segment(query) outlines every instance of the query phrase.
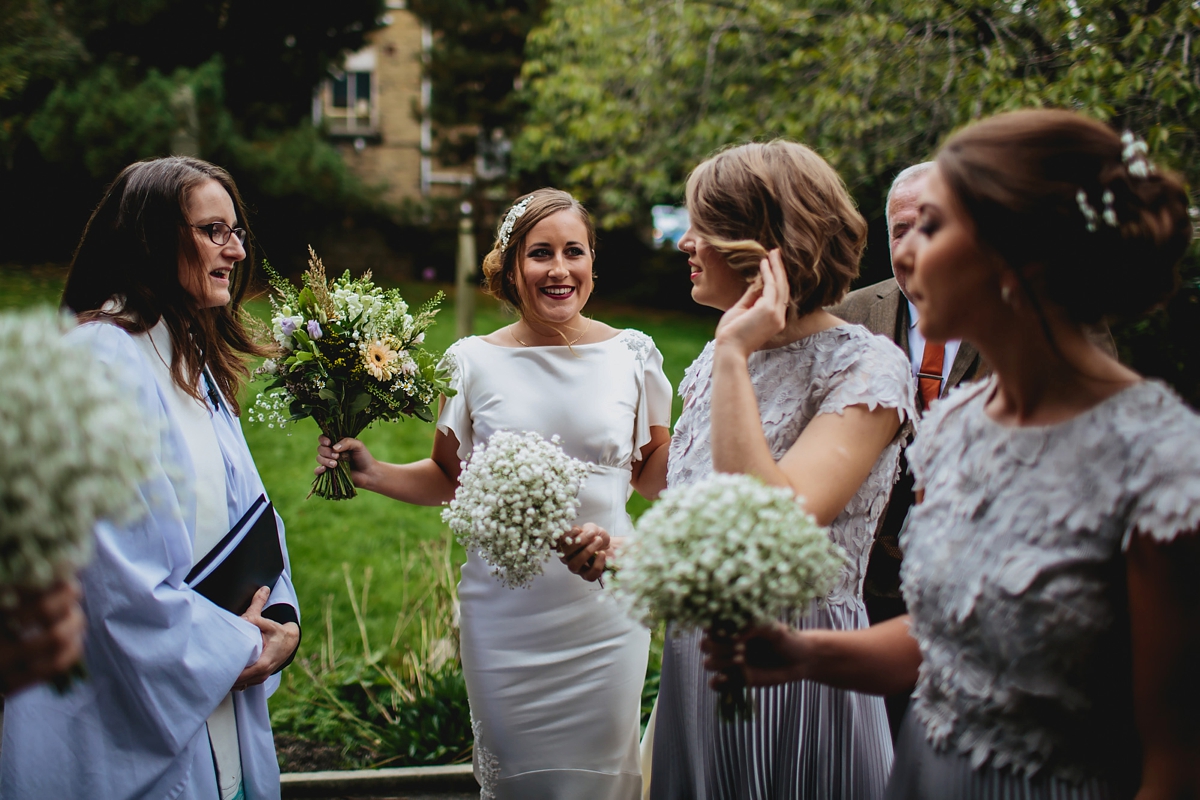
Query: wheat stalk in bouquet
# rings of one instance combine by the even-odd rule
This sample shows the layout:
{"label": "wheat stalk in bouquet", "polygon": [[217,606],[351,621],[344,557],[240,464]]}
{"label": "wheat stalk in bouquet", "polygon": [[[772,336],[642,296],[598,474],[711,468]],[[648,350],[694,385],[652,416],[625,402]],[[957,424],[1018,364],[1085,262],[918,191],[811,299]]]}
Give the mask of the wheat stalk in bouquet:
{"label": "wheat stalk in bouquet", "polygon": [[[412,315],[398,290],[381,288],[372,283],[370,271],[355,280],[347,270],[340,278],[328,279],[322,262],[310,246],[309,265],[299,290],[264,262],[273,289],[271,334],[280,351],[279,357],[266,360],[258,372],[270,380],[249,416],[274,427],[311,417],[332,442],[358,435],[376,420],[394,421],[408,416],[432,422],[431,403],[440,395],[453,395],[447,372],[438,368],[439,356],[421,346],[443,298],[441,291]],[[333,501],[356,496],[348,462],[344,460],[315,478],[311,493]]]}
{"label": "wheat stalk in bouquet", "polygon": [[[616,576],[616,590],[634,616],[650,626],[664,621],[679,627],[733,632],[752,624],[774,619],[789,609],[806,606],[812,599],[824,597],[833,587],[845,557],[811,516],[804,512],[790,489],[768,486],[752,476],[719,473],[697,483],[668,489],[636,522],[636,536],[624,550]],[[725,720],[749,717],[753,712],[745,684],[728,680],[719,690],[718,709]]]}
{"label": "wheat stalk in bouquet", "polygon": [[455,496],[441,515],[465,549],[477,551],[503,585],[513,588],[529,586],[534,577],[543,573],[543,564],[551,555],[559,539],[570,530],[580,503],[578,496],[589,470],[588,464],[566,455],[556,435],[548,441],[535,432],[497,431],[485,442],[477,443],[468,462],[464,463]]}
{"label": "wheat stalk in bouquet", "polygon": [[5,378],[0,400],[0,518],[0,613],[7,621],[21,594],[41,592],[78,572],[91,558],[94,525],[100,520],[128,522],[145,511],[139,485],[150,473],[156,436],[123,391],[120,378],[95,359],[87,348],[65,342],[63,336],[73,322],[49,309],[0,314],[0,374]]}

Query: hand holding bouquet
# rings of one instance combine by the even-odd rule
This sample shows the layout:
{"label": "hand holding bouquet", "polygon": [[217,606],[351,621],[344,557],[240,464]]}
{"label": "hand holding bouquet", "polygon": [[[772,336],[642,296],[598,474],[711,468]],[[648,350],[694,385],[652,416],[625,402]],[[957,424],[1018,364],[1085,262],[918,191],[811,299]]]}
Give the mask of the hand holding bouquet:
{"label": "hand holding bouquet", "polygon": [[36,657],[49,664],[70,659],[59,650],[79,654],[77,636],[73,648],[50,630],[60,621],[73,621],[78,610],[74,575],[90,559],[94,524],[102,519],[124,522],[137,517],[144,508],[139,485],[150,473],[156,437],[122,389],[119,377],[111,374],[87,349],[71,345],[62,338],[70,323],[48,308],[42,311],[0,314],[0,372],[6,382],[0,396],[0,439],[6,455],[0,462],[0,617],[6,625],[0,629],[0,681],[7,690],[46,676],[37,672],[24,647],[57,648],[52,659],[46,649]]}
{"label": "hand holding bouquet", "polygon": [[[633,614],[648,625],[660,622],[733,632],[748,625],[773,619],[789,608],[801,607],[831,591],[844,559],[823,528],[801,509],[790,489],[768,486],[750,475],[716,474],[699,483],[670,489],[637,521],[637,537],[625,548],[617,578],[617,591],[626,598]],[[721,686],[719,706],[723,719],[732,719],[752,713],[744,684]]]}
{"label": "hand holding bouquet", "polygon": [[[274,290],[271,335],[283,352],[279,359],[268,359],[259,371],[272,379],[250,416],[273,426],[311,417],[333,444],[346,437],[356,437],[376,419],[394,421],[409,415],[431,422],[431,404],[439,394],[452,395],[447,375],[438,369],[438,356],[421,347],[442,298],[441,292],[412,315],[398,291],[381,289],[371,281],[369,272],[354,280],[347,271],[340,279],[328,280],[322,262],[310,248],[309,268],[303,276],[304,288],[298,291],[264,262]],[[347,499],[357,495],[345,460],[315,478],[311,493],[327,499]]]}
{"label": "hand holding bouquet", "polygon": [[498,431],[485,443],[477,443],[459,478],[459,486],[454,498],[441,515],[464,548],[476,550],[501,582],[510,588],[527,587],[535,576],[543,573],[543,565],[562,536],[570,531],[579,506],[578,496],[588,472],[588,465],[567,455],[559,445],[557,435],[548,442],[537,433]]}

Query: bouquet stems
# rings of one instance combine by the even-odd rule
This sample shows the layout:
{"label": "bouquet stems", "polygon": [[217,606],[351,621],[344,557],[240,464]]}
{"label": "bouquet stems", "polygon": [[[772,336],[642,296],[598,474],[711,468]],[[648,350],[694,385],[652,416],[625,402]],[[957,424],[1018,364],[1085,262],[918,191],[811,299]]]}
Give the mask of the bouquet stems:
{"label": "bouquet stems", "polygon": [[746,721],[752,719],[755,711],[753,702],[743,676],[739,673],[725,674],[726,680],[720,684],[717,690],[718,697],[717,702],[720,719],[727,723]]}
{"label": "bouquet stems", "polygon": [[[329,500],[342,500],[354,498],[358,495],[352,479],[349,461],[341,458],[333,469],[327,468],[324,472],[314,478],[308,497],[314,495]],[[345,427],[333,420],[327,420],[321,427],[322,433],[334,444],[348,436],[355,436],[362,431],[347,434],[343,432]]]}
{"label": "bouquet stems", "polygon": [[[717,686],[717,704],[719,716],[722,722],[731,723],[751,720],[755,713],[755,708],[746,683],[744,674],[739,668],[731,672],[723,673],[725,680]],[[717,623],[710,630],[710,634],[720,638],[732,637],[731,628],[728,624]]]}

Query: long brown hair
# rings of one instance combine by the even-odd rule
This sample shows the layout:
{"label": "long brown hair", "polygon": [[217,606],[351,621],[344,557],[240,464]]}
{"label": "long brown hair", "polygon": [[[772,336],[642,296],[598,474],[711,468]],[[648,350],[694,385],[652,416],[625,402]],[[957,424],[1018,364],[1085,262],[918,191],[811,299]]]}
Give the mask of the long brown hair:
{"label": "long brown hair", "polygon": [[[975,225],[976,240],[1001,256],[1036,305],[1044,298],[1065,311],[1076,323],[1093,323],[1105,317],[1129,317],[1141,314],[1167,299],[1178,283],[1177,266],[1192,237],[1187,194],[1180,180],[1163,169],[1131,168],[1141,158],[1123,158],[1125,146],[1113,129],[1078,113],[1062,110],[1027,110],[1001,114],[968,126],[949,138],[937,155],[938,170]],[[1041,266],[1036,291],[1022,268],[1035,263]],[[1098,218],[1106,209],[1115,214],[1115,226]],[[1089,220],[1077,195],[1081,192],[1095,220]]]}
{"label": "long brown hair", "polygon": [[523,254],[526,236],[539,222],[561,211],[570,210],[577,214],[585,227],[591,256],[595,258],[596,236],[592,220],[584,206],[569,193],[553,188],[541,188],[518,198],[500,223],[500,229],[513,209],[525,203],[524,211],[514,219],[506,243],[502,242],[499,229],[492,249],[483,259],[484,289],[486,293],[510,305],[520,315],[529,321],[553,328],[552,324],[531,314],[519,292],[524,279]]}
{"label": "long brown hair", "polygon": [[835,170],[810,148],[785,140],[738,145],[717,153],[695,168],[688,179],[685,193],[692,228],[721,254],[730,268],[741,274],[749,283],[758,275],[760,263],[770,249],[780,248],[789,281],[791,305],[798,317],[840,301],[858,273],[860,259],[866,243],[867,225]]}
{"label": "long brown hair", "polygon": [[[245,244],[246,258],[235,265],[230,277],[232,302],[225,306],[202,309],[179,281],[180,263],[201,264],[194,234],[185,214],[189,194],[210,179],[218,182],[232,198],[239,226],[249,229],[244,206],[234,181],[224,169],[190,157],[170,157],[134,163],[123,170],[107,190],[87,224],[73,258],[60,304],[79,315],[80,321],[107,320],[132,333],[146,332],[162,320],[171,334],[171,375],[176,385],[198,400],[204,399],[199,387],[201,371],[206,365],[236,414],[241,412],[236,396],[249,374],[241,356],[266,354],[254,341],[242,322],[241,304],[251,277],[254,261],[253,239],[248,232]],[[109,300],[120,301],[120,309],[101,310]]]}

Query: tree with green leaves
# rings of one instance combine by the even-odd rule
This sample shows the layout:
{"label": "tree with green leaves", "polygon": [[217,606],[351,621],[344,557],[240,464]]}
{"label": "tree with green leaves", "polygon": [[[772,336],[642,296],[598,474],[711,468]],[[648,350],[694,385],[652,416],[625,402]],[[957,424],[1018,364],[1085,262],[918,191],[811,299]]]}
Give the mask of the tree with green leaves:
{"label": "tree with green leaves", "polygon": [[[645,223],[651,203],[680,203],[687,172],[718,147],[742,141],[786,137],[807,143],[828,159],[843,176],[868,219],[878,219],[891,178],[905,166],[928,159],[951,130],[983,116],[1020,107],[1047,106],[1073,108],[1146,138],[1154,161],[1181,172],[1193,187],[1200,181],[1200,8],[1193,0],[1019,0],[1002,4],[973,0],[821,0],[800,3],[777,0],[551,0],[543,24],[529,35],[524,74],[530,108],[512,158],[528,184],[551,183],[573,192],[591,205],[604,228]],[[1125,358],[1145,373],[1170,379],[1194,404],[1200,402],[1200,263],[1193,252],[1184,266],[1184,287],[1163,315],[1115,328]],[[886,249],[871,247],[872,276],[886,273]]]}
{"label": "tree with green leaves", "polygon": [[785,135],[813,146],[839,170],[869,213],[880,207],[881,193],[897,169],[928,157],[948,131],[973,119],[1005,109],[1042,105],[1076,108],[1145,136],[1155,157],[1195,178],[1200,174],[1196,157],[1200,123],[1200,68],[1193,39],[1200,30],[1200,8],[1187,0],[1098,1],[1036,0],[999,4],[970,0],[832,0],[798,3],[769,0],[557,0],[550,4],[544,24],[530,35],[524,74],[531,108],[513,156],[518,167],[592,199],[608,227],[637,219],[652,202],[678,202],[687,171],[720,145]]}
{"label": "tree with green leaves", "polygon": [[64,258],[101,186],[123,166],[137,159],[170,154],[183,142],[192,153],[230,168],[258,213],[258,234],[269,233],[296,253],[312,226],[343,218],[348,210],[371,207],[370,195],[348,171],[337,152],[310,124],[312,89],[344,53],[361,47],[383,11],[382,0],[348,0],[322,8],[319,14],[301,13],[285,2],[234,3],[230,0],[1,0],[0,19],[0,176],[8,190],[0,204],[1,225],[23,235],[5,237],[14,245],[5,258]]}
{"label": "tree with green leaves", "polygon": [[411,0],[409,7],[433,32],[433,40],[425,71],[431,83],[433,99],[430,111],[438,138],[438,154],[445,163],[468,163],[476,156],[478,135],[489,136],[498,129],[508,136],[514,135],[523,109],[518,93],[514,93],[514,83],[519,83],[527,35],[540,22],[547,0]]}

